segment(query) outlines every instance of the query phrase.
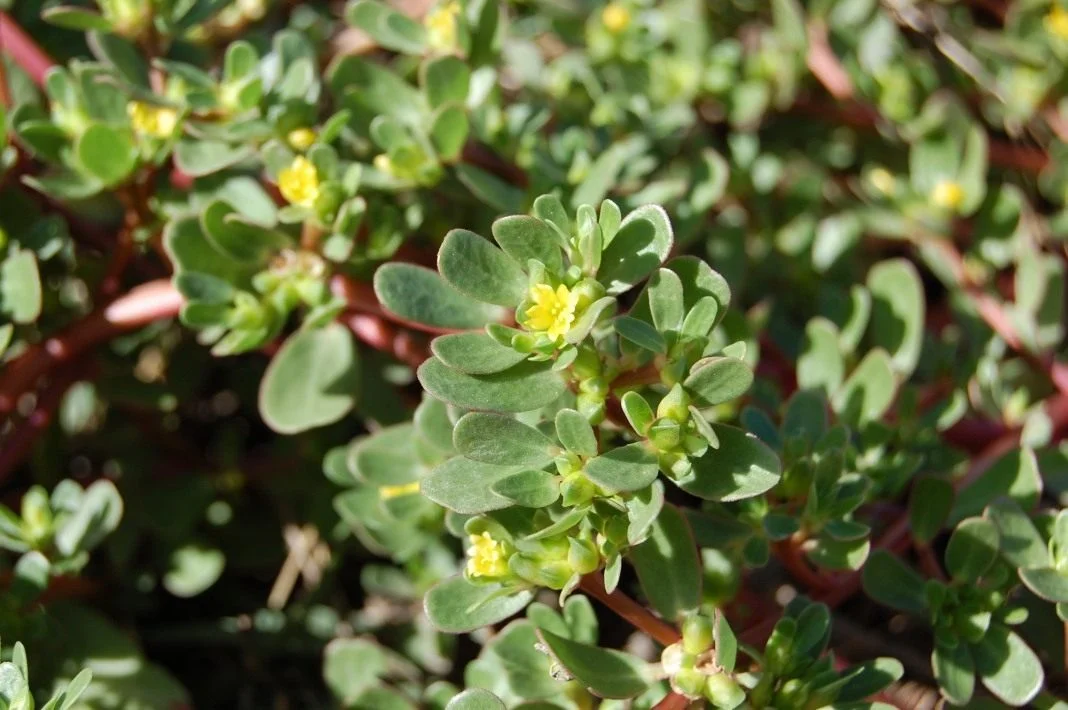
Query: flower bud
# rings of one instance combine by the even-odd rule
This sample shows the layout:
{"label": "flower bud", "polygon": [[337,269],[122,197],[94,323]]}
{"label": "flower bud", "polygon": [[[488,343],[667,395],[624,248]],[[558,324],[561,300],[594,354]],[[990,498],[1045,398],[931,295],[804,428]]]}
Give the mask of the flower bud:
{"label": "flower bud", "polygon": [[713,643],[713,624],[709,618],[696,612],[687,617],[684,622],[682,628],[683,644],[686,651],[693,654],[700,654],[710,649]]}
{"label": "flower bud", "polygon": [[593,499],[597,493],[596,485],[580,472],[575,472],[564,479],[560,486],[561,502],[566,508],[581,505]]}
{"label": "flower bud", "polygon": [[680,672],[683,668],[688,668],[693,666],[696,660],[691,654],[686,653],[681,643],[677,643],[667,646],[662,653],[660,661],[665,673],[670,676],[674,676]]}
{"label": "flower bud", "polygon": [[704,695],[714,707],[726,710],[731,710],[744,702],[746,697],[745,691],[741,687],[732,677],[724,673],[717,673],[706,677],[705,682]]}
{"label": "flower bud", "polygon": [[595,426],[604,421],[606,414],[606,403],[603,395],[599,395],[582,392],[580,392],[576,399],[577,410],[590,422],[590,424]]}
{"label": "flower bud", "polygon": [[587,574],[597,569],[600,563],[600,557],[593,543],[587,540],[582,540],[575,538],[569,538],[568,564],[570,565],[573,571],[581,575]]}
{"label": "flower bud", "polygon": [[810,691],[804,681],[795,678],[786,681],[775,695],[775,704],[777,707],[788,708],[803,707],[808,698]]}
{"label": "flower bud", "polygon": [[661,451],[671,451],[676,449],[681,442],[682,436],[682,429],[679,423],[673,420],[665,417],[655,421],[646,434],[656,448]]}
{"label": "flower bud", "polygon": [[688,408],[691,402],[690,398],[680,384],[675,384],[669,392],[661,401],[658,405],[656,413],[658,417],[668,417],[681,424],[686,423],[689,419],[690,414]]}
{"label": "flower bud", "polygon": [[681,694],[689,698],[694,699],[700,697],[703,693],[706,683],[706,676],[701,672],[694,668],[684,668],[671,678],[671,684],[674,689]]}

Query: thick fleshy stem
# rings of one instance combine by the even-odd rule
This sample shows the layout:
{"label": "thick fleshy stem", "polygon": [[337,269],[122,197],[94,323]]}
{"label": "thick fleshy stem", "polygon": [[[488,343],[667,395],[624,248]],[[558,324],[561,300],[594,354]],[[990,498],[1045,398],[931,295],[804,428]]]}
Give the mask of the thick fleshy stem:
{"label": "thick fleshy stem", "polygon": [[655,616],[647,609],[617,589],[610,593],[605,591],[603,575],[599,572],[594,572],[583,577],[579,586],[582,591],[602,602],[619,616],[663,645],[668,646],[681,640],[681,635],[676,628]]}
{"label": "thick fleshy stem", "polygon": [[34,386],[40,377],[62,363],[72,361],[92,347],[121,333],[136,329],[152,322],[177,315],[183,303],[183,297],[166,278],[140,285],[61,332],[31,347],[5,366],[0,376],[0,414],[6,414],[14,410],[19,398]]}
{"label": "thick fleshy stem", "polygon": [[27,74],[38,86],[43,87],[47,72],[56,65],[55,61],[37,45],[7,13],[0,11],[0,51],[10,56]]}

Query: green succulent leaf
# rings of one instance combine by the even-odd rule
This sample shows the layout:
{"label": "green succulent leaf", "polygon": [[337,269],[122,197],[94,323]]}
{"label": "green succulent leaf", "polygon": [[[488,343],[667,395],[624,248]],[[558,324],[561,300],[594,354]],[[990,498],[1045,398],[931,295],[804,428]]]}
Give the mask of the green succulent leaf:
{"label": "green succulent leaf", "polygon": [[490,464],[524,466],[532,468],[540,468],[551,462],[556,450],[554,443],[538,430],[507,416],[483,412],[472,412],[461,418],[456,424],[453,434],[453,442],[456,449],[468,458]]}
{"label": "green succulent leaf", "polygon": [[984,518],[972,517],[964,520],[956,527],[947,545],[945,559],[947,569],[954,579],[965,582],[975,582],[986,572],[998,557],[1000,541],[997,527],[990,521]]}
{"label": "green succulent leaf", "polygon": [[924,595],[924,579],[890,552],[883,550],[876,550],[869,558],[863,569],[862,581],[865,592],[872,598],[885,605],[898,609],[919,614],[927,609],[927,601]]}
{"label": "green succulent leaf", "polygon": [[340,324],[332,324],[320,329],[302,330],[291,336],[273,358],[264,375],[259,391],[259,408],[265,422],[276,432],[291,434],[336,422],[347,414],[355,404],[359,383],[359,366],[358,353],[349,330]]}
{"label": "green succulent leaf", "polygon": [[450,368],[437,358],[429,358],[418,370],[419,381],[427,391],[443,401],[467,409],[481,409],[509,413],[517,413],[537,409],[552,403],[566,391],[566,384],[562,377],[551,369],[551,363],[525,362],[497,373],[486,375],[469,375]]}
{"label": "green succulent leaf", "polygon": [[402,263],[390,263],[382,266],[374,273],[374,293],[386,309],[405,321],[431,327],[439,332],[453,330],[476,329],[500,318],[505,312],[501,309],[475,300],[454,289],[435,271],[415,265]]}
{"label": "green succulent leaf", "polygon": [[488,691],[476,688],[466,690],[451,699],[444,710],[505,710],[506,706],[500,699]]}
{"label": "green succulent leaf", "polygon": [[647,487],[656,479],[658,472],[657,456],[641,442],[636,442],[609,451],[588,461],[584,470],[587,477],[609,492],[635,491]]}
{"label": "green succulent leaf", "polygon": [[753,382],[753,373],[743,361],[730,357],[709,357],[696,362],[684,382],[687,391],[694,396],[695,403],[699,406],[706,407],[713,406],[736,399],[746,392]]}
{"label": "green succulent leaf", "polygon": [[782,470],[779,457],[758,438],[738,428],[714,423],[712,427],[720,443],[719,449],[709,448],[703,456],[692,460],[693,474],[677,482],[680,488],[702,499],[720,501],[733,501],[754,497],[771,489],[780,479]]}
{"label": "green succulent leaf", "polygon": [[440,582],[429,590],[424,598],[424,607],[428,618],[435,628],[446,633],[464,633],[497,623],[520,612],[534,598],[530,590],[519,590],[512,593],[505,593],[496,585],[474,585],[461,576],[455,576]]}
{"label": "green succulent leaf", "polygon": [[1018,634],[999,624],[993,624],[979,643],[972,647],[976,671],[982,683],[991,693],[1004,702],[1013,706],[1022,706],[1032,700],[1042,688],[1045,678],[1041,662],[1034,652]]}
{"label": "green succulent leaf", "polygon": [[491,374],[501,372],[527,359],[527,355],[500,344],[485,332],[470,332],[445,335],[435,338],[431,344],[431,351],[446,366],[466,374],[479,375]]}
{"label": "green succulent leaf", "polygon": [[507,307],[516,307],[526,295],[526,277],[515,261],[485,239],[470,231],[455,228],[447,234],[438,253],[438,268],[443,278],[457,290],[480,301]]}
{"label": "green succulent leaf", "polygon": [[670,252],[673,242],[673,234],[669,218],[660,206],[647,205],[631,212],[622,220],[619,231],[611,242],[605,247],[597,277],[611,295],[617,295],[631,288],[661,265]]}
{"label": "green succulent leaf", "polygon": [[545,630],[539,630],[539,636],[552,653],[556,660],[583,685],[596,695],[607,698],[630,698],[641,694],[650,684],[649,668],[646,663],[631,655],[610,649],[606,649],[577,642]]}
{"label": "green succulent leaf", "polygon": [[683,613],[697,608],[701,602],[701,567],[692,533],[685,518],[675,506],[666,505],[661,510],[652,527],[646,540],[632,549],[629,556],[634,565],[646,597],[661,616],[669,620],[677,620]]}
{"label": "green succulent leaf", "polygon": [[961,642],[953,646],[937,643],[932,654],[931,662],[935,677],[944,696],[953,703],[960,705],[966,705],[973,697],[975,682],[975,673],[973,657],[969,645]]}

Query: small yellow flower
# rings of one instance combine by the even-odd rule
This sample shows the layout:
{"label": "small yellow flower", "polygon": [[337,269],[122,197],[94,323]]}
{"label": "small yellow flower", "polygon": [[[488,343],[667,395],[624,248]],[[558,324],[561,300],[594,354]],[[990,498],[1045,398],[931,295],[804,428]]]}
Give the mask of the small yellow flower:
{"label": "small yellow flower", "polygon": [[320,188],[319,176],[314,165],[305,156],[297,156],[289,167],[282,170],[278,176],[278,185],[281,193],[286,200],[292,204],[307,207],[312,207],[319,196]]}
{"label": "small yellow flower", "polygon": [[381,500],[387,500],[395,498],[419,493],[420,489],[420,484],[417,480],[413,482],[404,484],[382,486],[379,490],[379,495]]}
{"label": "small yellow flower", "polygon": [[1068,10],[1058,4],[1054,4],[1044,19],[1044,24],[1047,31],[1062,40],[1068,40]]}
{"label": "small yellow flower", "polygon": [[155,106],[139,101],[130,101],[126,108],[127,114],[136,133],[162,139],[168,138],[172,136],[178,124],[178,114],[174,109]]}
{"label": "small yellow flower", "polygon": [[290,146],[296,150],[305,151],[317,140],[317,133],[312,129],[307,127],[303,127],[292,130],[287,134],[286,139]]}
{"label": "small yellow flower", "polygon": [[604,7],[602,11],[601,18],[604,25],[609,32],[613,34],[619,34],[623,32],[630,26],[631,20],[631,14],[628,8],[622,4],[617,2],[611,2]]}
{"label": "small yellow flower", "polygon": [[508,568],[504,544],[492,538],[488,531],[477,535],[470,535],[469,540],[471,544],[467,551],[468,557],[466,568],[468,575],[472,577],[502,577],[507,575]]}
{"label": "small yellow flower", "polygon": [[533,303],[525,312],[526,325],[533,330],[543,331],[554,340],[567,333],[574,322],[578,300],[578,293],[570,291],[563,283],[554,290],[548,284],[537,284],[530,290],[530,298]]}
{"label": "small yellow flower", "polygon": [[956,182],[951,180],[941,180],[933,189],[930,196],[931,202],[937,207],[946,210],[954,211],[959,208],[964,198],[964,192],[960,185]]}
{"label": "small yellow flower", "polygon": [[896,178],[889,171],[884,168],[879,167],[872,170],[869,174],[869,180],[876,190],[886,195],[893,194],[896,190]]}
{"label": "small yellow flower", "polygon": [[383,153],[376,156],[373,160],[373,165],[378,171],[388,175],[395,175],[394,164],[388,155]]}
{"label": "small yellow flower", "polygon": [[449,50],[455,47],[457,40],[457,20],[461,10],[459,3],[454,0],[443,3],[427,14],[424,20],[424,25],[428,32],[428,41],[432,48],[443,50]]}

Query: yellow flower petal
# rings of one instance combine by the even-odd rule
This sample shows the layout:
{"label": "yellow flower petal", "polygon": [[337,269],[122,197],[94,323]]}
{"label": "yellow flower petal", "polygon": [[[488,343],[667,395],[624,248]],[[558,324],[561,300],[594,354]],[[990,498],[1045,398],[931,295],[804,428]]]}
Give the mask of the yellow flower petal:
{"label": "yellow flower petal", "polygon": [[178,123],[178,114],[174,109],[155,106],[139,101],[132,101],[127,104],[126,109],[131,125],[136,133],[156,138],[168,138],[173,135]]}
{"label": "yellow flower petal", "polygon": [[930,198],[932,203],[937,207],[942,209],[954,211],[959,208],[964,198],[964,192],[961,186],[956,182],[949,180],[941,180],[932,190]]}
{"label": "yellow flower petal", "polygon": [[302,127],[290,131],[287,135],[287,141],[292,148],[302,151],[306,150],[315,142],[317,135],[315,131],[310,128]]}
{"label": "yellow flower petal", "polygon": [[470,535],[469,540],[471,544],[467,551],[468,557],[466,568],[468,575],[474,577],[502,577],[507,575],[508,571],[506,551],[503,543],[493,539],[489,532],[485,531],[478,535]]}
{"label": "yellow flower petal", "polygon": [[320,188],[319,176],[315,167],[305,156],[297,156],[289,167],[280,171],[278,178],[279,189],[284,198],[292,204],[311,208],[319,196]]}
{"label": "yellow flower petal", "polygon": [[1044,18],[1044,24],[1047,31],[1048,32],[1063,40],[1068,40],[1068,10],[1059,5],[1055,4]]}
{"label": "yellow flower petal", "polygon": [[575,319],[578,296],[561,283],[555,290],[547,284],[537,284],[530,290],[530,299],[533,303],[525,312],[525,325],[532,330],[545,332],[549,338],[556,339],[566,334],[570,329]]}
{"label": "yellow flower petal", "polygon": [[621,3],[613,2],[606,5],[602,11],[601,18],[607,30],[613,34],[620,34],[628,28],[631,22],[631,14],[628,8]]}

